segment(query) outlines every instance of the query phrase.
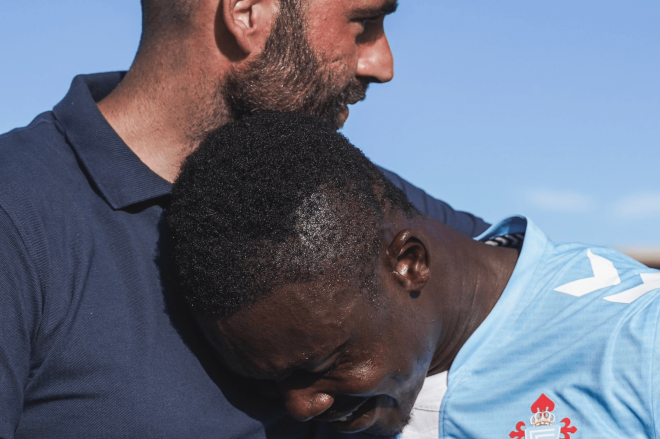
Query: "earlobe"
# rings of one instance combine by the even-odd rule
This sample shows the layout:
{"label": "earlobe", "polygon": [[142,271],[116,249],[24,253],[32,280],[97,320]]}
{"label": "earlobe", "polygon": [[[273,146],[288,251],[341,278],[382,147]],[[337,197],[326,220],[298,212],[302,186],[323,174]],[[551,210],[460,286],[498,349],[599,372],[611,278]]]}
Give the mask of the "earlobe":
{"label": "earlobe", "polygon": [[238,46],[244,53],[249,54],[263,46],[270,33],[278,12],[276,1],[272,0],[222,0],[222,12],[226,28],[233,36]]}
{"label": "earlobe", "polygon": [[410,293],[420,291],[426,284],[430,277],[430,271],[428,261],[428,253],[427,248],[419,237],[413,231],[406,229],[398,233],[392,241],[388,249],[388,255],[392,269],[392,274],[399,283]]}

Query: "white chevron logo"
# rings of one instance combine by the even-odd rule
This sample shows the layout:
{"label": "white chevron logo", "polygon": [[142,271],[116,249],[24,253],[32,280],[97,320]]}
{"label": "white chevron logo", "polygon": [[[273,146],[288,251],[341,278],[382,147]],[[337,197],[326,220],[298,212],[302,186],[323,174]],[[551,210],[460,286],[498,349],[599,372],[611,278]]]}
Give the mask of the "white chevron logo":
{"label": "white chevron logo", "polygon": [[620,293],[603,298],[605,300],[616,303],[630,304],[631,303],[647,293],[660,288],[660,273],[642,273],[640,276],[643,282],[643,284]]}
{"label": "white chevron logo", "polygon": [[601,289],[617,285],[621,282],[618,272],[611,261],[603,257],[593,254],[589,248],[586,255],[589,257],[594,275],[593,277],[577,280],[558,287],[555,291],[577,297],[581,297]]}

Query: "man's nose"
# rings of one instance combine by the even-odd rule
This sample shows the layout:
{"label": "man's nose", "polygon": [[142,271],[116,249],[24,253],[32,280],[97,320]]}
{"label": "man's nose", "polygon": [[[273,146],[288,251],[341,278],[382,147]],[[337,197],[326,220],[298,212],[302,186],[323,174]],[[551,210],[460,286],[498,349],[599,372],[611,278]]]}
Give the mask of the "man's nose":
{"label": "man's nose", "polygon": [[297,420],[303,422],[321,414],[330,408],[334,402],[334,398],[328,394],[321,392],[314,391],[313,389],[280,389],[284,398],[285,406],[292,417]]}
{"label": "man's nose", "polygon": [[366,78],[371,82],[378,82],[383,83],[391,81],[394,75],[394,63],[393,56],[387,38],[384,33],[374,40],[361,46],[359,55],[357,72],[357,76]]}

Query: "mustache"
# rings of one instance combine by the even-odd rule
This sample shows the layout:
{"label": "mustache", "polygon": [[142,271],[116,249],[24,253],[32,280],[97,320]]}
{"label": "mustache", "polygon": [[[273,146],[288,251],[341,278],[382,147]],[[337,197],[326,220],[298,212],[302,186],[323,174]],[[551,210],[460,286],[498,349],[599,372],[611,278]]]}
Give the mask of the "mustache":
{"label": "mustache", "polygon": [[349,105],[352,105],[365,99],[369,85],[368,81],[357,78],[353,78],[349,82],[341,91],[333,96],[325,99],[317,100],[314,104],[314,108],[309,108],[307,112],[335,123],[341,111]]}
{"label": "mustache", "polygon": [[365,99],[367,91],[369,86],[369,82],[357,78],[353,78],[342,92],[339,97],[344,105],[351,105],[361,101]]}

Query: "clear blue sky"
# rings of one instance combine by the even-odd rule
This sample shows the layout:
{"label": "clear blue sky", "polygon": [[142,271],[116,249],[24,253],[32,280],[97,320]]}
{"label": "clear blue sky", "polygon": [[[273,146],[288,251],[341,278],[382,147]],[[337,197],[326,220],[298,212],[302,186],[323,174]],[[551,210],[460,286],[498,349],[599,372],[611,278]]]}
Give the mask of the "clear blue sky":
{"label": "clear blue sky", "polygon": [[[660,245],[660,1],[649,0],[400,0],[400,11],[388,19],[387,28],[395,59],[396,76],[391,84],[372,86],[367,101],[354,106],[344,133],[371,158],[459,209],[468,210],[492,222],[515,212],[532,217],[556,241],[579,241],[611,245]],[[62,98],[75,74],[126,69],[135,55],[140,33],[139,0],[33,0],[4,2],[0,22],[0,132],[28,123],[36,114],[49,109]]]}

